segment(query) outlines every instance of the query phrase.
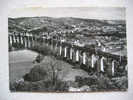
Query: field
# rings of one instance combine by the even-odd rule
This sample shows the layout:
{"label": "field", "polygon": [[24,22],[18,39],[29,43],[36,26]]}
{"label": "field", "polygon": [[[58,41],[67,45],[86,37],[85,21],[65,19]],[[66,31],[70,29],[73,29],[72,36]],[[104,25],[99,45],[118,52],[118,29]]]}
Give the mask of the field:
{"label": "field", "polygon": [[37,55],[37,53],[32,51],[25,50],[22,50],[18,51],[14,51],[9,53],[9,67],[10,81],[12,83],[20,79],[21,77],[22,79],[22,76],[29,72],[32,67],[33,67],[33,63],[32,63],[35,58]]}

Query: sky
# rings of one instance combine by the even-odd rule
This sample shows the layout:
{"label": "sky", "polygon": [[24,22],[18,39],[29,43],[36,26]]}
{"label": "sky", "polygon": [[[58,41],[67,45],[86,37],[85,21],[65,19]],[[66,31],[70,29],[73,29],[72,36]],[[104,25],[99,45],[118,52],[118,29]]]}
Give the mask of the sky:
{"label": "sky", "polygon": [[53,7],[62,6],[64,7],[69,6],[99,6],[110,7],[108,6],[113,7],[122,7],[126,5],[126,0],[8,0],[8,1],[7,3],[7,0],[2,0],[3,2],[5,1],[6,6],[7,4],[8,3],[8,5],[12,6],[12,8],[25,7],[42,6],[40,7],[51,7],[55,6]]}
{"label": "sky", "polygon": [[[126,4],[126,0],[11,0],[5,3],[9,8],[8,16],[13,18],[18,17],[28,17],[41,16],[58,17],[78,17],[83,18],[100,19],[110,19],[114,20],[121,19],[125,19],[125,9],[124,9]],[[7,0],[3,0],[3,6],[5,1]]]}
{"label": "sky", "polygon": [[125,8],[123,7],[27,7],[25,8],[17,8],[13,10],[10,13],[9,17],[15,18],[16,17],[29,17],[42,16],[55,17],[59,18],[57,17],[74,17],[83,18],[94,19],[98,19],[115,20],[124,20],[125,18]]}

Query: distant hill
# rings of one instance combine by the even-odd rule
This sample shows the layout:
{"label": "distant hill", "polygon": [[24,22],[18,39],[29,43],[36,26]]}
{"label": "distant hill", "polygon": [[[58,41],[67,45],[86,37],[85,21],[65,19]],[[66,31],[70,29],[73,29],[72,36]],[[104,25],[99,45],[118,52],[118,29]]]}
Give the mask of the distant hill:
{"label": "distant hill", "polygon": [[[102,33],[103,32],[102,27],[103,26],[110,26],[114,27],[120,25],[121,25],[120,29],[118,26],[118,31],[123,29],[125,32],[125,26],[126,24],[124,20],[118,20],[120,21],[112,20],[104,20],[88,19],[77,18],[69,17],[56,18],[48,17],[24,17],[20,18],[8,18],[8,28],[10,33],[15,32],[28,32],[26,31],[36,34],[43,32],[52,32],[57,31],[55,32],[65,31],[72,30],[70,31],[75,31],[77,28],[77,31],[81,32],[83,30],[88,30],[85,32],[92,33],[96,32],[97,33],[98,31]],[[89,29],[89,27],[94,27],[94,26],[98,28],[99,28],[99,30],[95,29],[96,30],[92,29]]]}

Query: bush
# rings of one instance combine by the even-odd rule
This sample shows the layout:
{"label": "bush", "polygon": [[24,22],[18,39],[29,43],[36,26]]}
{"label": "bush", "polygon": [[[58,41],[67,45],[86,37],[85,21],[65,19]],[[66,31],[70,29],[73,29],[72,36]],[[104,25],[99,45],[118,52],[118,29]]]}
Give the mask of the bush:
{"label": "bush", "polygon": [[12,51],[12,46],[10,45],[9,44],[8,51]]}
{"label": "bush", "polygon": [[128,81],[126,76],[119,77],[113,78],[112,79],[107,77],[106,75],[100,74],[99,76],[93,75],[86,78],[85,78],[78,76],[76,78],[76,82],[78,82],[78,86],[80,87],[86,85],[91,86],[89,87],[93,90],[91,91],[104,91],[119,90],[126,90],[128,87]]}
{"label": "bush", "polygon": [[109,87],[111,82],[109,78],[105,76],[104,76],[101,74],[98,78],[97,80],[98,90],[103,90],[104,91],[110,89]]}
{"label": "bush", "polygon": [[39,44],[35,44],[31,49],[40,53],[44,55],[45,56],[53,54],[52,53],[52,49],[51,51],[50,47],[45,44],[41,45]]}
{"label": "bush", "polygon": [[126,90],[128,87],[128,78],[126,76],[122,76],[122,77],[111,78],[113,79],[111,80],[114,84],[115,87],[120,90]]}
{"label": "bush", "polygon": [[84,85],[88,85],[88,86],[97,84],[97,77],[95,76],[85,77],[85,78],[78,76],[76,76],[75,82],[78,82],[79,86],[80,87]]}
{"label": "bush", "polygon": [[44,56],[40,54],[39,54],[33,62],[34,63],[35,62],[39,63],[43,60]]}
{"label": "bush", "polygon": [[53,85],[52,82],[53,81],[48,80],[50,81],[46,81],[42,80],[41,81],[33,82],[23,81],[25,82],[19,83],[10,84],[10,90],[13,91],[27,91],[31,92],[29,91],[34,92],[59,92],[68,91],[68,87],[66,82],[63,82],[58,80],[57,84]]}
{"label": "bush", "polygon": [[24,80],[33,82],[43,80],[45,77],[46,79],[47,72],[43,69],[45,68],[43,68],[38,65],[38,66],[33,67],[29,73],[24,75],[23,79],[24,77]]}
{"label": "bush", "polygon": [[16,49],[20,49],[24,48],[24,45],[20,43],[13,43],[12,46],[13,47]]}

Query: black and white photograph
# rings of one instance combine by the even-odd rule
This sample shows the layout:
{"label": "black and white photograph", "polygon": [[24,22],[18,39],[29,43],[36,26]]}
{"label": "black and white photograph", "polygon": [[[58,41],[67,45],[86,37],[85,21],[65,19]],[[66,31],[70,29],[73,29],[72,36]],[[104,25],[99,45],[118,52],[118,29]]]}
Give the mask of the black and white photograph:
{"label": "black and white photograph", "polygon": [[86,93],[93,92],[124,91],[128,91],[128,69],[127,52],[126,17],[126,7],[43,7],[30,7],[28,8],[17,8],[13,10],[8,17],[8,41],[9,63],[9,88],[11,92],[26,92],[63,93],[73,93],[84,92]]}

